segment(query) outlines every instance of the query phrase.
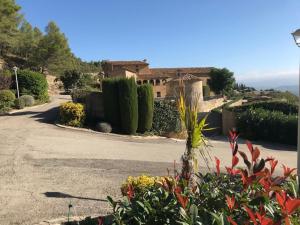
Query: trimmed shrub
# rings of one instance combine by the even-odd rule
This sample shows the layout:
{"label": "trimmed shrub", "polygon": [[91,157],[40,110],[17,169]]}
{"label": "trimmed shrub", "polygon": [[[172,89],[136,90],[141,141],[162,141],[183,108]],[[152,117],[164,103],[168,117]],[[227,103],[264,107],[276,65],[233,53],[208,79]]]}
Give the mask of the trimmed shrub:
{"label": "trimmed shrub", "polygon": [[15,97],[15,95],[12,91],[8,90],[0,90],[0,108],[4,108],[6,107],[10,108],[14,103]]}
{"label": "trimmed shrub", "polygon": [[63,124],[70,126],[78,127],[82,127],[84,123],[85,119],[85,112],[84,107],[81,103],[65,102],[67,103],[63,103],[60,107],[60,122]]}
{"label": "trimmed shrub", "polygon": [[237,115],[237,125],[238,129],[242,136],[249,139],[256,140],[261,140],[293,145],[297,145],[297,120],[298,118],[296,114],[287,115],[282,112],[266,110],[261,108],[253,109],[255,108],[249,108],[249,109]]}
{"label": "trimmed shrub", "polygon": [[153,90],[152,85],[148,84],[143,84],[145,85],[138,86],[137,90],[138,92],[138,131],[143,133],[150,130],[152,128],[153,116],[154,101]]}
{"label": "trimmed shrub", "polygon": [[155,101],[154,103],[153,124],[152,128],[154,132],[160,135],[165,134],[172,132],[173,132],[177,133],[181,131],[181,127],[180,116],[175,102],[165,101]]}
{"label": "trimmed shrub", "polygon": [[112,132],[112,128],[110,124],[109,123],[101,122],[99,123],[97,123],[96,126],[97,131],[99,131],[105,133],[110,133]]}
{"label": "trimmed shrub", "polygon": [[104,79],[102,83],[103,95],[104,112],[105,120],[111,124],[114,128],[120,128],[121,121],[120,114],[119,96],[118,87],[118,80],[120,79]]}
{"label": "trimmed shrub", "polygon": [[86,101],[86,97],[91,93],[91,91],[84,89],[73,89],[71,93],[72,101],[76,103],[83,103],[83,105]]}
{"label": "trimmed shrub", "polygon": [[33,97],[29,95],[24,95],[19,98],[22,99],[24,102],[26,107],[27,106],[33,106],[35,103],[35,101]]}
{"label": "trimmed shrub", "polygon": [[40,73],[31,71],[29,70],[22,70],[18,72],[18,78],[20,93],[22,95],[30,95],[34,96],[34,98],[42,102],[45,102],[49,100],[48,93],[48,86],[47,81],[44,75]]}
{"label": "trimmed shrub", "polygon": [[122,131],[126,134],[135,134],[137,130],[138,124],[138,105],[137,90],[137,86],[134,78],[129,78],[131,79],[121,79],[118,81],[119,97],[119,101],[121,120],[121,125]]}
{"label": "trimmed shrub", "polygon": [[249,108],[256,109],[260,108],[263,109],[273,111],[279,111],[287,115],[292,114],[297,114],[298,112],[298,106],[295,104],[290,103],[282,101],[266,101],[262,102],[256,102],[247,104],[240,106],[234,107],[228,110],[232,110],[239,113],[243,112],[249,109]]}
{"label": "trimmed shrub", "polygon": [[203,86],[203,96],[205,97],[209,97],[210,95],[210,87],[208,86]]}
{"label": "trimmed shrub", "polygon": [[14,103],[14,107],[17,109],[21,109],[25,108],[25,103],[24,99],[20,98],[16,99],[15,99]]}
{"label": "trimmed shrub", "polygon": [[79,71],[75,70],[68,70],[63,72],[65,73],[59,77],[62,82],[65,90],[65,92],[69,92],[72,89],[76,87],[80,79],[81,75],[81,73]]}

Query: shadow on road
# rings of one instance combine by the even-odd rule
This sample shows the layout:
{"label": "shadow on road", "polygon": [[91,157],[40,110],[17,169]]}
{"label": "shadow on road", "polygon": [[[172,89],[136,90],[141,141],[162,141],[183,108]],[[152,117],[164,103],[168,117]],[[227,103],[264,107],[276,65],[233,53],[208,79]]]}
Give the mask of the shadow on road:
{"label": "shadow on road", "polygon": [[46,123],[51,124],[55,122],[57,120],[59,111],[59,107],[55,107],[43,112],[30,111],[18,112],[17,112],[10,115],[8,116],[29,116],[37,121],[41,122],[42,123]]}
{"label": "shadow on road", "polygon": [[107,202],[107,200],[103,199],[90,198],[86,197],[75,196],[64,193],[58,192],[46,192],[44,193],[43,193],[46,197],[51,198],[73,198],[83,200],[89,200],[96,201]]}

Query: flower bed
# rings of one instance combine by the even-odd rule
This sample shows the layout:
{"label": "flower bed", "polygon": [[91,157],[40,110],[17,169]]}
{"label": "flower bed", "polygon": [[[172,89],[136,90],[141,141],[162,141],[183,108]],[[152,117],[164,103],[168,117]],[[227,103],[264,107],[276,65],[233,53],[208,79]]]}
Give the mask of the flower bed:
{"label": "flower bed", "polygon": [[[232,155],[232,163],[229,167],[225,167],[227,172],[223,174],[220,169],[220,160],[215,157],[216,165],[216,173],[197,174],[198,180],[192,183],[189,175],[183,177],[174,171],[174,176],[160,177],[150,177],[146,176],[136,177],[129,177],[122,187],[122,192],[125,198],[120,201],[115,201],[108,196],[108,199],[113,208],[113,216],[114,224],[180,224],[184,225],[191,224],[219,225],[224,224],[230,224],[234,225],[241,224],[269,225],[284,224],[300,224],[300,202],[297,178],[293,173],[296,170],[283,166],[282,176],[278,174],[275,170],[279,162],[271,157],[264,159],[260,158],[260,150],[248,142],[249,155],[239,150],[237,142],[238,135],[232,132],[229,138]],[[237,163],[241,160],[245,163],[245,167],[237,167]],[[100,217],[99,224],[107,224]]]}

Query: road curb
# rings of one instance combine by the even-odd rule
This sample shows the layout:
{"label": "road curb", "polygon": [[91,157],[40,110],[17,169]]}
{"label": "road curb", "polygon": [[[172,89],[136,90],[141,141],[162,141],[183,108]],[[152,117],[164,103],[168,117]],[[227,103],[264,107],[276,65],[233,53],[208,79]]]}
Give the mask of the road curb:
{"label": "road curb", "polygon": [[145,136],[127,135],[111,133],[106,133],[100,132],[93,130],[85,128],[80,128],[68,126],[57,123],[54,124],[57,126],[57,127],[66,129],[79,131],[89,133],[98,134],[115,137],[130,138],[138,140],[159,140],[157,139],[166,140],[172,140],[178,142],[185,142],[185,140],[180,139],[170,138],[159,136]]}

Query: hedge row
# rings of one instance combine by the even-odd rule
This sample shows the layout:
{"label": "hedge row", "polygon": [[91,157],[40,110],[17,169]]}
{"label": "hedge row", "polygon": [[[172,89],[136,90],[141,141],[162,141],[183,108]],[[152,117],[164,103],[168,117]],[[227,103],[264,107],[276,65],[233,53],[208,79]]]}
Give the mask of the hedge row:
{"label": "hedge row", "polygon": [[140,132],[144,132],[150,130],[152,126],[153,108],[153,91],[151,85],[143,85],[138,88],[136,84],[135,79],[118,78],[114,79],[104,79],[102,83],[103,94],[104,104],[104,108],[105,120],[113,126],[115,130],[119,130],[126,134],[135,134],[137,130]]}
{"label": "hedge row", "polygon": [[153,124],[153,128],[152,128],[154,132],[160,135],[166,134],[171,132],[175,132],[176,133],[181,131],[181,127],[180,116],[175,102],[168,101],[164,100],[166,101],[155,101],[154,103]]}
{"label": "hedge row", "polygon": [[282,101],[266,101],[262,102],[257,102],[246,104],[244,105],[231,108],[231,110],[232,110],[239,113],[247,110],[250,108],[255,109],[259,109],[257,108],[273,111],[279,111],[287,115],[292,114],[297,114],[298,112],[298,106],[294,104]]}
{"label": "hedge row", "polygon": [[297,125],[298,117],[296,114],[292,114],[288,115],[282,112],[268,110],[261,108],[253,109],[255,108],[250,108],[245,111],[237,114],[237,126],[239,131],[241,135],[249,139],[256,140],[261,140],[293,145],[297,145]]}

